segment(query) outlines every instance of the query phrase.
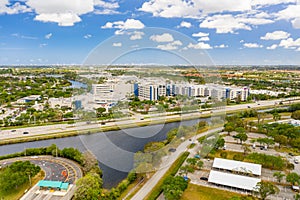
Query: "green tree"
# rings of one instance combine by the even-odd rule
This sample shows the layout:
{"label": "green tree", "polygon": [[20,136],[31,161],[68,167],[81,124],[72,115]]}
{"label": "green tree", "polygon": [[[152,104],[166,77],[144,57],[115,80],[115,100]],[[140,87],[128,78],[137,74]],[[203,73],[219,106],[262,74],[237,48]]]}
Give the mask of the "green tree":
{"label": "green tree", "polygon": [[180,170],[181,173],[187,175],[189,173],[193,173],[195,171],[193,167],[189,165],[185,165],[181,167]]}
{"label": "green tree", "polygon": [[219,137],[214,147],[217,149],[220,148],[224,147],[225,143],[225,141],[223,137]]}
{"label": "green tree", "polygon": [[168,200],[179,200],[184,191],[187,187],[188,185],[187,181],[185,181],[183,177],[179,176],[174,177],[170,176],[168,177],[167,177],[162,186],[165,199]]}
{"label": "green tree", "polygon": [[196,159],[198,158],[188,158],[186,161],[188,164],[194,167],[196,164],[198,160]]}
{"label": "green tree", "polygon": [[273,119],[276,121],[280,120],[281,118],[281,116],[277,111],[272,114],[273,115]]}
{"label": "green tree", "polygon": [[229,122],[225,124],[224,127],[224,131],[227,131],[228,133],[229,136],[231,132],[234,131],[235,127],[234,129],[234,124],[231,122]]}
{"label": "green tree", "polygon": [[252,151],[251,150],[247,144],[242,144],[242,148],[244,152],[244,155],[248,155],[246,154]]}
{"label": "green tree", "polygon": [[203,161],[199,160],[198,161],[196,164],[196,165],[199,171],[202,167],[203,167],[204,163]]}
{"label": "green tree", "polygon": [[294,200],[300,200],[300,194],[299,193],[297,194],[294,195]]}
{"label": "green tree", "polygon": [[265,181],[257,183],[255,190],[258,197],[259,195],[260,199],[265,200],[268,196],[273,195],[279,193],[279,188],[274,185],[275,184],[268,182],[263,182]]}
{"label": "green tree", "polygon": [[248,138],[247,134],[245,133],[237,133],[239,134],[235,135],[235,138],[239,139],[241,144],[247,140]]}
{"label": "green tree", "polygon": [[273,139],[271,138],[258,138],[257,141],[258,142],[261,144],[263,144],[267,145],[268,148],[270,145],[274,145],[275,143]]}
{"label": "green tree", "polygon": [[88,174],[81,178],[76,182],[77,187],[76,191],[74,195],[74,200],[97,200],[101,198],[102,188],[102,180],[98,174],[94,173],[88,173]]}
{"label": "green tree", "polygon": [[273,177],[275,177],[279,183],[280,183],[283,178],[283,177],[286,175],[280,172],[274,172],[273,175]]}
{"label": "green tree", "polygon": [[286,177],[286,181],[292,184],[293,185],[297,183],[298,185],[300,182],[300,177],[297,173],[293,172],[291,173],[289,173]]}
{"label": "green tree", "polygon": [[293,112],[291,116],[293,119],[300,120],[300,110],[297,110]]}
{"label": "green tree", "polygon": [[286,136],[282,135],[277,135],[274,137],[274,141],[278,143],[279,145],[279,149],[282,145],[286,146],[288,143],[288,138]]}

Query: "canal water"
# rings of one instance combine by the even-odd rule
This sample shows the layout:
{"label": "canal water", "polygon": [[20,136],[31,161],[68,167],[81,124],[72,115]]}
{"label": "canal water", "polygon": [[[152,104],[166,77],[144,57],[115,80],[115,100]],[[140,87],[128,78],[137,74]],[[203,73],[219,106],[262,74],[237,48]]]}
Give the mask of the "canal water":
{"label": "canal water", "polygon": [[[22,151],[27,148],[44,147],[55,143],[59,148],[72,147],[76,148],[82,151],[90,150],[96,156],[99,161],[99,165],[103,172],[104,188],[110,188],[115,186],[126,177],[128,172],[133,166],[133,157],[134,153],[143,150],[145,144],[152,141],[161,141],[165,139],[167,134],[171,129],[179,127],[181,125],[185,125],[190,126],[195,124],[200,120],[188,120],[190,121],[174,122],[175,123],[162,124],[133,128],[122,130],[105,132],[88,135],[84,135],[72,137],[55,139],[46,140],[24,143],[15,144],[0,146],[0,155],[9,154]],[[208,121],[211,119],[207,118],[200,121]]]}

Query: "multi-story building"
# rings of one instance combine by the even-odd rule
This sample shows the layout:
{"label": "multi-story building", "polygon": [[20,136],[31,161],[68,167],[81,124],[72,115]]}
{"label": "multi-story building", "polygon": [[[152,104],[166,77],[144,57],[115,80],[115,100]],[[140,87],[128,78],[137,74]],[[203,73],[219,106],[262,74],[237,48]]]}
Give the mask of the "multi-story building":
{"label": "multi-story building", "polygon": [[158,84],[160,85],[150,84],[141,85],[139,84],[137,85],[135,84],[134,88],[138,87],[137,91],[135,88],[135,95],[139,97],[140,99],[145,100],[149,100],[153,101],[158,100],[160,96],[167,96],[167,92],[166,85],[164,85]]}
{"label": "multi-story building", "polygon": [[106,83],[102,84],[93,84],[92,87],[92,93],[94,96],[94,102],[102,104],[111,103],[115,102],[114,96],[115,84],[111,83]]}
{"label": "multi-story building", "polygon": [[111,106],[119,101],[127,99],[125,98],[132,93],[134,88],[132,84],[124,82],[124,81],[115,80],[113,81],[107,81],[106,83],[100,84],[93,84],[92,87],[92,93],[94,98],[94,102],[98,104],[107,104],[107,105]]}
{"label": "multi-story building", "polygon": [[225,99],[236,100],[239,96],[241,101],[246,101],[248,97],[249,93],[249,87],[227,87],[222,85],[214,84],[208,84],[202,85],[196,84],[182,83],[162,84],[164,83],[156,84],[147,82],[145,83],[134,84],[134,95],[138,97],[143,100],[157,100],[161,96],[173,96],[182,95],[190,97],[211,97],[212,99],[216,99],[220,101]]}

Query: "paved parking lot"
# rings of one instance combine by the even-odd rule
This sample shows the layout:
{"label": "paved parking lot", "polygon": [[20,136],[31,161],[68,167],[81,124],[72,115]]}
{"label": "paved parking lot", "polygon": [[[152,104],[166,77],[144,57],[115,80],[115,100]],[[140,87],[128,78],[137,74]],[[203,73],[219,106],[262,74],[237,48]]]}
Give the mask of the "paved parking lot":
{"label": "paved parking lot", "polygon": [[[221,189],[242,194],[249,194],[243,191],[231,188],[221,186],[217,186],[210,184],[206,181],[199,178],[204,177],[208,178],[211,167],[212,169],[213,160],[203,159],[202,160],[204,163],[202,170],[196,171],[192,174],[188,173],[188,177],[190,178],[191,183],[203,186]],[[277,185],[281,192],[277,195],[270,196],[269,199],[280,200],[294,200],[293,196],[297,193],[292,190],[290,185],[285,186]],[[226,149],[231,151],[244,152],[240,144],[237,144],[237,141],[233,139],[232,135],[224,137],[226,144]],[[256,149],[251,148],[252,152],[264,153],[270,155],[289,157],[289,161],[293,163],[295,157],[288,156],[286,153],[280,153],[274,150],[275,149],[260,150],[260,148],[254,148]],[[273,176],[275,170],[273,170],[262,168],[262,174],[261,179],[267,181],[276,182],[276,180]],[[295,164],[294,163],[295,167],[294,171],[300,174],[300,164]],[[262,137],[265,135],[257,134],[251,134],[251,138],[257,138]],[[199,144],[196,145],[195,149],[199,149],[201,148]],[[283,178],[282,183],[286,184],[285,178]],[[253,144],[248,141],[247,142],[249,144]],[[194,153],[189,156],[194,156]],[[300,157],[297,157],[299,161]]]}

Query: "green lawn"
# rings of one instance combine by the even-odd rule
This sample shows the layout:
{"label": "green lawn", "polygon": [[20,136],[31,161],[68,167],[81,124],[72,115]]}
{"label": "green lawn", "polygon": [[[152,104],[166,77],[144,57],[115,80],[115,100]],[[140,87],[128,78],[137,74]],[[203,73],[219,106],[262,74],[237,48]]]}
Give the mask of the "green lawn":
{"label": "green lawn", "polygon": [[188,187],[184,192],[181,198],[181,200],[225,200],[230,198],[234,196],[241,196],[240,194],[214,188],[211,188],[198,185],[191,184],[189,183]]}

